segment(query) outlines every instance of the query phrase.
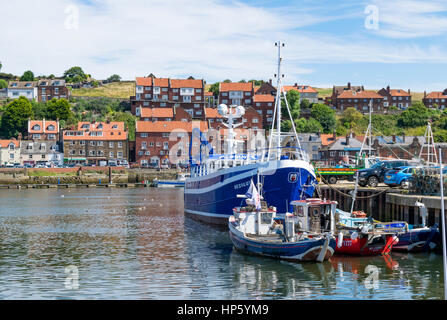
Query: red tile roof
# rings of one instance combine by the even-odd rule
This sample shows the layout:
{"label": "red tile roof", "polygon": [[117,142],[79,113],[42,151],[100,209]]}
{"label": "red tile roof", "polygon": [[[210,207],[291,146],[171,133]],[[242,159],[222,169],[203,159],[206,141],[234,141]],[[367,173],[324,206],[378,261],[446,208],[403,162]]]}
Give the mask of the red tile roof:
{"label": "red tile roof", "polygon": [[150,77],[136,77],[136,85],[139,86],[152,86],[152,78]]}
{"label": "red tile roof", "polygon": [[301,93],[318,93],[318,91],[310,86],[306,85],[295,85],[291,86],[289,85],[285,85],[287,86],[283,86],[285,92],[289,91],[290,90],[296,90]]}
{"label": "red tile roof", "polygon": [[322,146],[326,146],[332,143],[342,137],[335,137],[335,139],[334,140],[333,134],[321,134],[321,144]]}
{"label": "red tile roof", "polygon": [[432,99],[443,99],[447,98],[447,95],[444,95],[443,92],[432,92],[428,94],[427,95],[425,98]]}
{"label": "red tile roof", "polygon": [[355,91],[353,90],[344,90],[337,98],[364,98],[370,99],[372,98],[377,99],[381,98],[380,99],[384,98],[381,95],[374,91],[370,90]]}
{"label": "red tile roof", "polygon": [[9,139],[11,140],[0,140],[0,147],[2,148],[6,148],[11,144],[9,143],[13,143],[16,146],[14,147],[19,147],[19,141],[14,139]]}
{"label": "red tile roof", "polygon": [[174,116],[174,112],[172,108],[141,108],[141,117],[154,118],[152,117],[169,118],[173,118]]}
{"label": "red tile roof", "polygon": [[254,97],[254,102],[273,102],[275,101],[275,97],[269,94],[255,94]]}
{"label": "red tile roof", "polygon": [[252,82],[244,83],[229,83],[221,82],[220,85],[220,92],[235,91],[252,91],[253,89],[253,84]]}
{"label": "red tile roof", "polygon": [[200,129],[202,132],[208,129],[207,123],[204,121],[195,121],[191,122],[177,121],[158,121],[154,122],[144,121],[136,121],[136,132],[146,132],[150,133],[157,132],[171,132],[176,129],[182,129],[188,132],[192,132],[192,127],[200,126]]}
{"label": "red tile roof", "polygon": [[408,92],[404,90],[400,89],[391,89],[390,92],[391,96],[410,96],[412,95]]}
{"label": "red tile roof", "polygon": [[206,118],[222,118],[222,117],[218,112],[217,108],[205,108],[205,114]]}
{"label": "red tile roof", "polygon": [[[125,127],[124,122],[112,122],[108,123],[104,122],[78,122],[77,130],[64,130],[63,139],[66,140],[101,140],[106,141],[110,140],[112,141],[116,140],[119,141],[123,140],[127,140],[127,132],[125,131]],[[68,135],[68,133],[74,132],[72,131],[83,132],[83,135]],[[100,132],[100,135],[95,135]]]}
{"label": "red tile roof", "polygon": [[202,80],[188,79],[171,79],[171,87],[174,88],[197,88],[199,89],[203,87],[203,85]]}
{"label": "red tile roof", "polygon": [[[43,122],[44,120],[29,120],[29,133],[42,133],[57,134],[59,130],[58,123],[57,121],[45,120],[45,128],[44,129]],[[32,128],[36,125],[38,125],[40,129],[39,130],[35,130]],[[54,126],[54,130],[47,130],[50,125]]]}

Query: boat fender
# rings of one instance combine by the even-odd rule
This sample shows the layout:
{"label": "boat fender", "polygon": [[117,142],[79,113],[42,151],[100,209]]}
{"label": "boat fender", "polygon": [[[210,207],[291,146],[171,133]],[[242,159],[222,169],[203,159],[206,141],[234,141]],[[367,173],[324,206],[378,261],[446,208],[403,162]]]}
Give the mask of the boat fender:
{"label": "boat fender", "polygon": [[234,223],[236,220],[234,216],[232,214],[229,218],[229,222],[232,223]]}
{"label": "boat fender", "polygon": [[358,233],[357,232],[353,232],[351,235],[351,239],[354,240],[356,240],[358,237]]}
{"label": "boat fender", "polygon": [[338,235],[338,239],[337,246],[339,249],[342,245],[343,241],[343,234],[341,231]]}

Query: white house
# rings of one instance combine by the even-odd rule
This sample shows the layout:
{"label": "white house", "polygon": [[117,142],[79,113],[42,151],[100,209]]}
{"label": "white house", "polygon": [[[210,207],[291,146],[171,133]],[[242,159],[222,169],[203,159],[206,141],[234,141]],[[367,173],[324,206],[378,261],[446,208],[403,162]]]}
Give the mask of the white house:
{"label": "white house", "polygon": [[18,163],[20,163],[20,144],[18,140],[13,139],[11,140],[0,140],[0,165],[12,165]]}
{"label": "white house", "polygon": [[38,90],[37,81],[10,81],[8,86],[7,95],[8,98],[15,99],[20,98],[18,97],[23,96],[29,99],[38,99]]}

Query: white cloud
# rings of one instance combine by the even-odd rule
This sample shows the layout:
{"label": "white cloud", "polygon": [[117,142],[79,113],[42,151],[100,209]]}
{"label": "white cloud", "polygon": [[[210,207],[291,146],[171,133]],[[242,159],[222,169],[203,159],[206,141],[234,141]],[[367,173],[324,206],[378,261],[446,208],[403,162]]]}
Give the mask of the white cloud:
{"label": "white cloud", "polygon": [[[310,63],[371,62],[398,63],[405,62],[447,62],[447,56],[440,46],[423,47],[413,44],[394,44],[359,36],[340,34],[303,32],[300,28],[330,21],[340,21],[352,15],[348,11],[343,15],[319,14],[318,10],[308,10],[294,5],[289,8],[275,9],[249,6],[238,2],[194,0],[148,1],[129,0],[125,1],[116,0],[86,1],[42,0],[38,2],[33,1],[9,2],[2,4],[2,11],[11,13],[2,17],[3,25],[8,26],[8,31],[2,33],[0,45],[0,58],[4,66],[2,71],[20,74],[29,68],[37,74],[62,74],[64,70],[75,65],[82,66],[85,71],[100,79],[116,73],[127,79],[152,73],[158,76],[170,77],[191,75],[211,81],[229,78],[233,80],[259,78],[271,78],[276,71],[276,50],[273,44],[277,40],[285,40],[284,63],[285,81],[294,82],[314,71],[306,65]],[[67,30],[64,26],[67,17],[64,11],[71,3],[79,6],[79,30]],[[443,8],[440,4],[426,7],[430,13]],[[385,10],[381,10],[381,18],[386,23],[390,23]],[[419,1],[406,12],[417,12]],[[398,32],[397,27],[383,30],[379,32]],[[21,17],[17,24],[17,14]]]}

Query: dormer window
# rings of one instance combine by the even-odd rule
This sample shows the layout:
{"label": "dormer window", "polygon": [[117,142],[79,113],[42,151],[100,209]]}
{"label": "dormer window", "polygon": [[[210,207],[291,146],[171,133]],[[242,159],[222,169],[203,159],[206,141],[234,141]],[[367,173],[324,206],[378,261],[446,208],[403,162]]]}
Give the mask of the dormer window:
{"label": "dormer window", "polygon": [[10,143],[9,148],[10,150],[14,150],[15,149],[15,145],[12,143]]}
{"label": "dormer window", "polygon": [[40,125],[36,124],[37,125],[34,125],[32,129],[36,131],[40,131],[41,129]]}
{"label": "dormer window", "polygon": [[53,125],[49,125],[47,128],[48,131],[54,131],[55,130],[55,126]]}
{"label": "dormer window", "polygon": [[103,127],[102,123],[101,125],[100,123],[97,127],[97,129],[102,129]]}

